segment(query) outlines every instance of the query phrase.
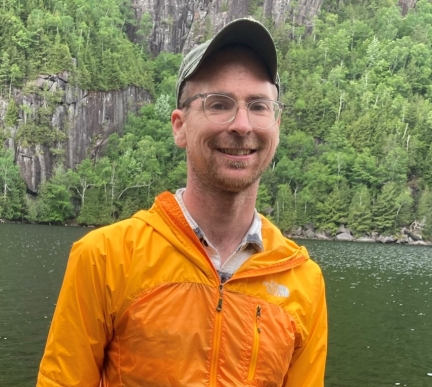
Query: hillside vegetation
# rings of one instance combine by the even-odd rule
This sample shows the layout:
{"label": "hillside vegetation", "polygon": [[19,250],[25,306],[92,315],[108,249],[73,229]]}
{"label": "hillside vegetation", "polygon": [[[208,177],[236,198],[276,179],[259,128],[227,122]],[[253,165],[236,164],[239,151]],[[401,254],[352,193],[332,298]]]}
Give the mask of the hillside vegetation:
{"label": "hillside vegetation", "polygon": [[[282,100],[287,106],[283,114],[280,146],[272,164],[261,180],[257,209],[270,217],[285,232],[308,224],[333,233],[342,225],[349,227],[357,236],[373,231],[383,234],[397,233],[402,227],[416,227],[427,240],[432,238],[432,4],[422,0],[403,17],[396,0],[353,1],[326,1],[312,31],[306,33],[304,27],[287,24],[277,28],[268,20],[262,20],[273,33],[279,51]],[[4,0],[0,7],[0,93],[6,100],[13,87],[22,87],[39,73],[71,72],[74,82],[83,89],[110,90],[132,84],[149,89],[154,97],[154,103],[143,107],[138,115],[130,116],[122,135],[112,135],[102,158],[85,160],[74,170],[68,170],[60,163],[51,179],[43,184],[37,198],[28,199],[11,151],[0,150],[0,219],[63,223],[74,219],[81,224],[102,225],[127,217],[140,208],[148,208],[158,192],[184,187],[186,172],[185,153],[174,146],[169,117],[175,104],[174,87],[181,56],[167,53],[151,59],[145,45],[129,42],[124,25],[133,23],[127,2],[120,7],[111,0],[20,1]],[[0,136],[6,139],[10,134],[7,128],[15,125],[19,107],[11,101]],[[138,30],[145,36],[150,26],[144,21]],[[261,18],[258,9],[253,16]]]}

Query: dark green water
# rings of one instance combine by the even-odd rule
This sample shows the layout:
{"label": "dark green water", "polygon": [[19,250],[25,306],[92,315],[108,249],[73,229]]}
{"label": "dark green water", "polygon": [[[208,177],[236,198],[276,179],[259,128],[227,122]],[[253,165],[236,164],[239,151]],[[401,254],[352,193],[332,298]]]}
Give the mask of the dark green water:
{"label": "dark green water", "polygon": [[[297,241],[308,247],[311,254],[322,267],[326,279],[329,314],[330,332],[326,387],[370,387],[393,386],[432,387],[432,247],[427,247],[315,241]],[[0,224],[0,387],[29,387],[35,385],[37,370],[65,267],[68,253],[73,241],[85,234],[89,229],[65,227]]]}

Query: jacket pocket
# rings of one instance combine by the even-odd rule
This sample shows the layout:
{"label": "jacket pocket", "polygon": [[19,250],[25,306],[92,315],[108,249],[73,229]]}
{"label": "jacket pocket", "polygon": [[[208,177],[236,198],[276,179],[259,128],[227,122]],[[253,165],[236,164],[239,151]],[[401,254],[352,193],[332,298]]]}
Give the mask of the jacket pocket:
{"label": "jacket pocket", "polygon": [[253,344],[252,348],[251,361],[249,366],[248,377],[248,381],[253,381],[255,373],[257,364],[258,355],[260,340],[261,326],[260,328],[261,310],[261,306],[257,304],[256,309],[256,314],[254,322],[253,333],[254,337],[253,338]]}

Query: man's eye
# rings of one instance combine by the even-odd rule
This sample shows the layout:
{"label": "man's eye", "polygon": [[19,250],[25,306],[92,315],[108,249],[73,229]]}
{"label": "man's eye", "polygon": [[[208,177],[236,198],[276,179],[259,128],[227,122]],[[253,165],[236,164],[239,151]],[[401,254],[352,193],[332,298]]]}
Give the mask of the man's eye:
{"label": "man's eye", "polygon": [[207,101],[206,108],[212,111],[219,111],[230,110],[234,108],[235,102],[227,98],[212,98]]}
{"label": "man's eye", "polygon": [[268,104],[264,102],[254,102],[254,103],[250,105],[250,110],[255,111],[266,111],[270,110],[270,104]]}
{"label": "man's eye", "polygon": [[226,103],[220,102],[213,102],[209,107],[210,109],[215,110],[225,110],[229,109],[229,107]]}

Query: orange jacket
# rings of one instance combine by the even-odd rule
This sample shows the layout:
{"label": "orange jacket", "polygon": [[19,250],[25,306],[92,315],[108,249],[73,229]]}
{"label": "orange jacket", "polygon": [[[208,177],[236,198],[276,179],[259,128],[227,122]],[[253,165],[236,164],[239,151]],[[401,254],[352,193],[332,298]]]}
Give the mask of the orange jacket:
{"label": "orange jacket", "polygon": [[150,211],[140,211],[130,219],[90,232],[73,246],[48,338],[38,377],[37,387],[97,387],[202,386],[219,387],[255,386],[323,387],[327,340],[327,320],[323,277],[318,266],[308,258],[306,250],[287,239],[266,219],[262,218],[262,232],[265,251],[252,256],[226,283],[222,284],[204,249],[185,219],[173,195],[167,192],[158,196]]}

